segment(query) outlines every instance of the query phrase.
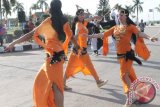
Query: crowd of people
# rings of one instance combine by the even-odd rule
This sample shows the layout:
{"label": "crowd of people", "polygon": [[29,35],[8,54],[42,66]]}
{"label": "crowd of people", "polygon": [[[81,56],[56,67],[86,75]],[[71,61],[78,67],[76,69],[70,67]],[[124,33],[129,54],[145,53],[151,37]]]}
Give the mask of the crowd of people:
{"label": "crowd of people", "polygon": [[[61,10],[62,5],[60,0],[52,0],[50,4],[50,17],[46,18],[39,26],[33,29],[26,29],[25,35],[9,44],[4,51],[8,51],[12,50],[15,44],[28,40],[33,37],[34,41],[39,45],[44,48],[46,54],[46,58],[42,66],[36,76],[34,81],[33,92],[33,99],[35,107],[64,107],[64,90],[71,90],[71,88],[66,85],[66,79],[69,79],[69,77],[73,76],[77,73],[81,72],[85,75],[89,75],[93,76],[98,87],[104,86],[107,82],[107,80],[102,80],[98,75],[95,69],[91,59],[87,51],[87,40],[90,38],[92,42],[91,43],[94,52],[98,55],[98,50],[102,47],[103,55],[107,55],[108,51],[108,38],[110,35],[113,39],[115,45],[117,56],[118,61],[120,65],[120,79],[121,77],[124,92],[126,95],[126,100],[125,107],[130,107],[134,105],[129,103],[128,98],[130,84],[137,79],[135,72],[133,68],[133,61],[135,61],[141,65],[141,61],[135,56],[134,51],[131,47],[131,41],[133,33],[136,38],[136,40],[144,38],[153,41],[153,42],[159,40],[155,37],[151,37],[144,33],[144,29],[143,25],[141,23],[139,26],[143,27],[140,31],[136,26],[136,25],[129,17],[129,11],[123,8],[119,10],[118,14],[112,13],[112,20],[105,22],[101,21],[102,17],[98,16],[95,16],[91,18],[85,19],[84,14],[84,9],[78,9],[75,15],[71,28],[66,17],[63,14]],[[65,56],[68,52],[68,45],[71,41],[73,45],[65,71],[64,79],[63,76],[63,64],[65,60]],[[136,41],[135,43],[135,47],[140,48],[145,45],[144,42]],[[109,28],[106,30],[104,30],[103,27],[109,24]],[[45,40],[45,43],[38,37],[42,36]],[[145,52],[140,52],[136,52],[142,55],[140,56],[144,56]],[[87,30],[91,27],[91,33]],[[100,32],[102,28],[104,32]],[[149,56],[149,52],[147,55]]]}

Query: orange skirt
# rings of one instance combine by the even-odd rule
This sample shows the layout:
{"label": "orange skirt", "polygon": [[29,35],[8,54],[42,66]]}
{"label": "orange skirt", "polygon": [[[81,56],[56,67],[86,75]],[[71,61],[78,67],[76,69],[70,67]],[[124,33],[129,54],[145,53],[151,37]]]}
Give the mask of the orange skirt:
{"label": "orange skirt", "polygon": [[125,74],[127,73],[131,82],[131,83],[137,79],[136,75],[132,66],[133,61],[131,60],[126,61],[125,58],[121,58],[118,60],[120,64],[120,79],[121,77],[123,87],[124,93],[128,93],[130,87],[128,86],[126,81],[124,77]]}
{"label": "orange skirt", "polygon": [[40,70],[36,76],[35,79],[33,89],[33,98],[34,106],[37,107],[56,107],[54,100],[54,93],[52,89],[52,84],[56,84],[56,85],[58,88],[62,93],[62,95],[64,90],[63,85],[63,63],[64,61],[59,62],[55,64],[50,65],[49,60],[46,60],[44,64],[42,66]]}
{"label": "orange skirt", "polygon": [[69,60],[67,64],[66,71],[66,75],[67,79],[71,76],[72,76],[77,73],[80,72],[81,72],[85,75],[92,75],[97,81],[99,78],[94,67],[88,54],[80,56],[77,55],[72,52],[71,53]]}

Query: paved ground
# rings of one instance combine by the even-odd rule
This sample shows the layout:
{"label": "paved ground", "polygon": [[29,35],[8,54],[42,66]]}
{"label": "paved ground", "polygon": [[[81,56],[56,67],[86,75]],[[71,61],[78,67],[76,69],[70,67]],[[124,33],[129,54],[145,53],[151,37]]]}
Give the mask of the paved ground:
{"label": "paved ground", "polygon": [[[99,75],[103,79],[108,79],[109,83],[100,89],[96,85],[94,79],[90,76],[84,76],[80,73],[75,76],[75,78],[70,78],[67,82],[68,85],[74,89],[71,91],[67,91],[64,93],[65,97],[65,107],[122,107],[125,101],[125,97],[123,93],[122,88],[121,81],[119,75],[119,64],[118,64],[115,56],[115,52],[111,52],[107,57],[101,56],[97,56],[91,55],[91,51],[89,51],[92,60]],[[0,79],[0,107],[33,107],[32,98],[32,91],[33,81],[36,74],[38,70],[42,64],[45,57],[44,51],[40,50],[30,51],[19,52],[0,54],[0,74],[1,72]],[[137,76],[149,76],[155,80],[160,83],[160,42],[154,43],[146,42],[148,46],[152,53],[150,59],[146,62],[143,61],[143,66],[140,66],[135,63],[134,62],[134,66]],[[146,105],[142,105],[139,107],[160,107],[160,90],[159,90],[156,97],[152,103]],[[153,34],[155,32],[149,31],[148,32]],[[63,67],[65,68],[66,63]]]}

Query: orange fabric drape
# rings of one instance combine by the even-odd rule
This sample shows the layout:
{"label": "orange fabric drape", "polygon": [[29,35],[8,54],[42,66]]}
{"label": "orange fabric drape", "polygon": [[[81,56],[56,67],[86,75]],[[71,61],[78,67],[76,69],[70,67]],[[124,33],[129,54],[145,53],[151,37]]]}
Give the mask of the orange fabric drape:
{"label": "orange fabric drape", "polygon": [[50,61],[48,60],[47,59],[37,74],[35,78],[33,89],[33,98],[34,106],[37,107],[56,107],[54,100],[54,93],[52,89],[52,85],[53,83],[57,85],[58,89],[62,92],[63,95],[63,88],[64,90],[63,85],[63,62],[60,62],[56,64],[50,65]]}
{"label": "orange fabric drape", "polygon": [[76,55],[73,53],[72,52],[69,58],[69,60],[67,64],[66,71],[66,75],[67,79],[71,76],[72,76],[77,73],[80,72],[81,72],[85,75],[92,75],[97,81],[99,78],[94,67],[88,54],[80,56]]}
{"label": "orange fabric drape", "polygon": [[135,47],[135,53],[140,57],[145,60],[145,61],[149,59],[150,55],[150,52],[144,42],[143,38],[139,38],[141,37],[137,38],[136,44]]}
{"label": "orange fabric drape", "polygon": [[71,38],[71,35],[73,35],[69,25],[69,23],[68,23],[64,25],[64,31],[66,35],[66,38],[63,44],[63,48],[66,55],[68,54],[68,45]]}
{"label": "orange fabric drape", "polygon": [[[44,63],[37,74],[35,78],[33,89],[33,98],[34,106],[37,107],[56,107],[54,100],[54,93],[52,89],[52,85],[55,84],[61,92],[63,95],[63,89],[64,91],[63,84],[63,65],[64,61],[62,59],[62,61],[51,65],[50,62],[51,59],[50,58],[46,58]],[[40,24],[35,30],[33,37],[35,41],[36,42],[41,46],[44,48],[45,52],[49,54],[49,55],[53,55],[55,53],[53,53],[54,51],[57,52],[61,51],[65,49],[66,51],[70,39],[72,35],[72,33],[68,24],[69,23],[65,23],[63,27],[63,29],[67,36],[65,41],[63,44],[60,40],[59,42],[57,35],[58,36],[56,32],[53,28],[51,24],[51,20],[52,19],[48,18]],[[39,35],[44,36],[45,40],[45,43],[44,43],[39,39]]]}
{"label": "orange fabric drape", "polygon": [[108,43],[108,38],[107,36],[104,40],[103,38],[103,55],[106,56],[107,55],[109,50]]}
{"label": "orange fabric drape", "polygon": [[107,55],[109,50],[108,43],[108,37],[112,35],[114,31],[114,28],[116,27],[113,27],[104,32],[103,43],[103,55],[107,56],[105,55]]}

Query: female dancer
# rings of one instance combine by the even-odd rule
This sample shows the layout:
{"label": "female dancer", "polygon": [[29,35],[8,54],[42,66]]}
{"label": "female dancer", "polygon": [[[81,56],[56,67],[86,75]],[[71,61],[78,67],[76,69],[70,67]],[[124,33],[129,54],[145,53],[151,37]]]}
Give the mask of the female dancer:
{"label": "female dancer", "polygon": [[134,52],[131,48],[130,40],[131,40],[132,33],[136,34],[139,38],[140,37],[144,38],[149,39],[152,41],[156,41],[158,39],[156,38],[152,38],[147,35],[146,34],[141,32],[137,29],[135,25],[129,17],[129,13],[128,10],[124,9],[121,9],[118,16],[120,24],[115,26],[114,26],[103,33],[98,34],[90,37],[98,37],[102,38],[103,36],[103,51],[106,52],[106,50],[105,50],[107,45],[105,45],[106,41],[108,36],[113,35],[114,35],[116,42],[117,57],[120,64],[120,77],[122,81],[124,91],[127,97],[127,98],[126,102],[125,107],[129,107],[133,106],[129,104],[129,88],[132,82],[137,79],[136,75],[132,66],[133,61],[135,61],[139,64],[141,65],[142,64],[140,60],[137,58],[135,56]]}
{"label": "female dancer", "polygon": [[100,87],[106,84],[108,82],[106,81],[102,81],[99,77],[95,69],[87,52],[87,39],[88,31],[86,27],[89,21],[96,19],[98,19],[101,17],[96,16],[87,20],[84,20],[84,10],[82,9],[78,9],[76,13],[76,18],[75,16],[74,21],[72,27],[72,31],[75,32],[75,37],[76,35],[78,43],[80,47],[80,50],[82,51],[77,51],[77,49],[73,48],[73,50],[70,55],[69,61],[68,61],[64,78],[64,87],[66,90],[71,89],[66,84],[66,79],[67,79],[75,74],[79,72],[81,72],[85,75],[92,75],[94,78],[96,82],[98,87]]}
{"label": "female dancer", "polygon": [[[51,17],[50,17],[45,20],[36,28],[31,32],[27,34],[21,38],[10,44],[6,49],[6,51],[11,49],[12,47],[13,49],[14,44],[19,43],[26,40],[30,38],[34,31],[33,39],[42,47],[43,47],[47,55],[47,58],[46,58],[44,63],[41,68],[37,74],[35,78],[33,89],[33,96],[34,106],[37,107],[64,107],[63,102],[63,90],[64,92],[63,83],[63,66],[64,58],[65,54],[64,54],[68,47],[67,48],[70,39],[72,38],[72,40],[77,48],[78,48],[78,44],[76,44],[73,37],[70,36],[72,36],[72,32],[66,18],[64,16],[61,10],[61,2],[58,0],[52,0],[50,6],[50,11]],[[46,42],[44,43],[41,41],[39,37],[40,35],[44,36]],[[66,38],[64,42],[63,38],[66,33]]]}

